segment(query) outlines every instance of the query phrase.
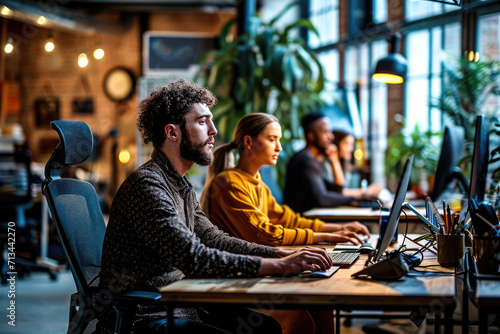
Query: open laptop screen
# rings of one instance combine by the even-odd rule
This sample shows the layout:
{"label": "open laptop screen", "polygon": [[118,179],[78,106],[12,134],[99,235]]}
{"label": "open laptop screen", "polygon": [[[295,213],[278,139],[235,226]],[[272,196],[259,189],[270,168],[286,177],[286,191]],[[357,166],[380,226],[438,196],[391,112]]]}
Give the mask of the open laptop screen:
{"label": "open laptop screen", "polygon": [[402,173],[394,199],[384,231],[381,231],[380,242],[378,243],[377,252],[373,261],[377,262],[385,251],[389,245],[394,235],[398,225],[403,203],[405,199],[410,177],[414,157],[415,156],[411,155],[406,162]]}

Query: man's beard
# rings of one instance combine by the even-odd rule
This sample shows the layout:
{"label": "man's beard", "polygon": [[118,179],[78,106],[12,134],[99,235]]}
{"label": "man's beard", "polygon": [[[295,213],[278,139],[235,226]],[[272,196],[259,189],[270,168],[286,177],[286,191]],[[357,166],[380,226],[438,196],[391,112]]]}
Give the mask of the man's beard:
{"label": "man's beard", "polygon": [[212,150],[208,150],[207,152],[203,152],[206,145],[211,141],[213,141],[213,138],[209,138],[202,144],[197,144],[189,140],[189,135],[183,130],[183,135],[181,140],[180,149],[180,153],[182,157],[187,160],[192,161],[199,165],[203,166],[207,166],[213,164],[214,156]]}
{"label": "man's beard", "polygon": [[312,144],[316,147],[320,153],[320,154],[325,155],[326,153],[326,147],[321,146],[317,141],[316,141]]}

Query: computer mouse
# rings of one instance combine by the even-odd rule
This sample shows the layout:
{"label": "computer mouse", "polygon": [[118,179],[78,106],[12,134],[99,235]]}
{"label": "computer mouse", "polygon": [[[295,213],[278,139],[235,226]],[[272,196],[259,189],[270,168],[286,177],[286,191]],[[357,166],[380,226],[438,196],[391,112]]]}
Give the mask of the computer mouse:
{"label": "computer mouse", "polygon": [[362,254],[369,254],[370,252],[375,250],[375,249],[371,244],[367,243],[363,244],[362,244],[359,249],[358,252]]}

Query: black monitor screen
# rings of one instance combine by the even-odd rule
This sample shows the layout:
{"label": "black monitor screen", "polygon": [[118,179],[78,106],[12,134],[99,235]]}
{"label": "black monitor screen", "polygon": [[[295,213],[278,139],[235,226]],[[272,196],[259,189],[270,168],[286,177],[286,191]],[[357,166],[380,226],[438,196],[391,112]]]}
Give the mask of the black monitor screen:
{"label": "black monitor screen", "polygon": [[[464,130],[462,127],[450,126],[446,126],[444,132],[444,133],[440,156],[435,175],[435,179],[433,189],[430,197],[435,202],[442,200],[446,192],[452,190],[450,189],[453,185],[455,180],[466,182],[462,173],[457,166],[459,161],[463,157],[464,139]],[[464,184],[465,189],[469,188],[467,184]]]}
{"label": "black monitor screen", "polygon": [[486,188],[486,183],[488,167],[489,153],[489,144],[488,129],[484,115],[478,115],[476,121],[476,128],[473,153],[473,157],[470,181],[470,189],[469,198],[475,198],[479,201],[483,201],[484,199]]}
{"label": "black monitor screen", "polygon": [[390,210],[388,220],[384,230],[380,237],[380,241],[375,258],[375,262],[378,261],[389,245],[392,240],[398,225],[403,203],[405,199],[409,183],[410,177],[414,156],[412,154],[408,159],[404,167],[404,169],[399,182],[397,190],[395,194],[394,201]]}

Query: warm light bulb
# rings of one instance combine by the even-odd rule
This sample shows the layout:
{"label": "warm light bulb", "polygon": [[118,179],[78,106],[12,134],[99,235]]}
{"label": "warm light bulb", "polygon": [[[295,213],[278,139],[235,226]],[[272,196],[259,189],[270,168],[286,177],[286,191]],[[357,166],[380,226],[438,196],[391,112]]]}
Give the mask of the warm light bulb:
{"label": "warm light bulb", "polygon": [[37,21],[38,24],[43,25],[47,22],[46,18],[44,16],[40,16]]}
{"label": "warm light bulb", "polygon": [[78,58],[78,66],[82,68],[87,66],[88,64],[88,59],[86,54],[85,53],[81,53]]}
{"label": "warm light bulb", "polygon": [[14,47],[12,43],[8,42],[5,46],[4,51],[5,49],[5,53],[11,53],[13,51]]}
{"label": "warm light bulb", "polygon": [[124,164],[128,163],[130,160],[130,154],[128,150],[124,149],[120,151],[119,156],[119,161]]}
{"label": "warm light bulb", "polygon": [[475,53],[474,62],[478,62],[479,60],[479,52],[477,52]]}
{"label": "warm light bulb", "polygon": [[52,52],[54,50],[55,46],[55,44],[54,44],[52,39],[49,39],[45,45],[45,50],[48,52]]}
{"label": "warm light bulb", "polygon": [[93,55],[95,59],[101,59],[104,57],[104,53],[105,54],[103,49],[99,48],[98,48],[94,51]]}
{"label": "warm light bulb", "polygon": [[4,6],[3,6],[1,11],[1,15],[5,16],[9,16],[13,13],[12,12],[8,7]]}
{"label": "warm light bulb", "polygon": [[469,53],[469,57],[468,57],[470,62],[472,62],[474,58],[474,51],[470,51]]}
{"label": "warm light bulb", "polygon": [[404,82],[404,80],[401,76],[385,73],[376,73],[372,75],[373,79],[380,82],[391,84],[400,84]]}
{"label": "warm light bulb", "polygon": [[356,149],[353,154],[354,158],[354,159],[359,161],[363,159],[363,153],[362,149]]}

